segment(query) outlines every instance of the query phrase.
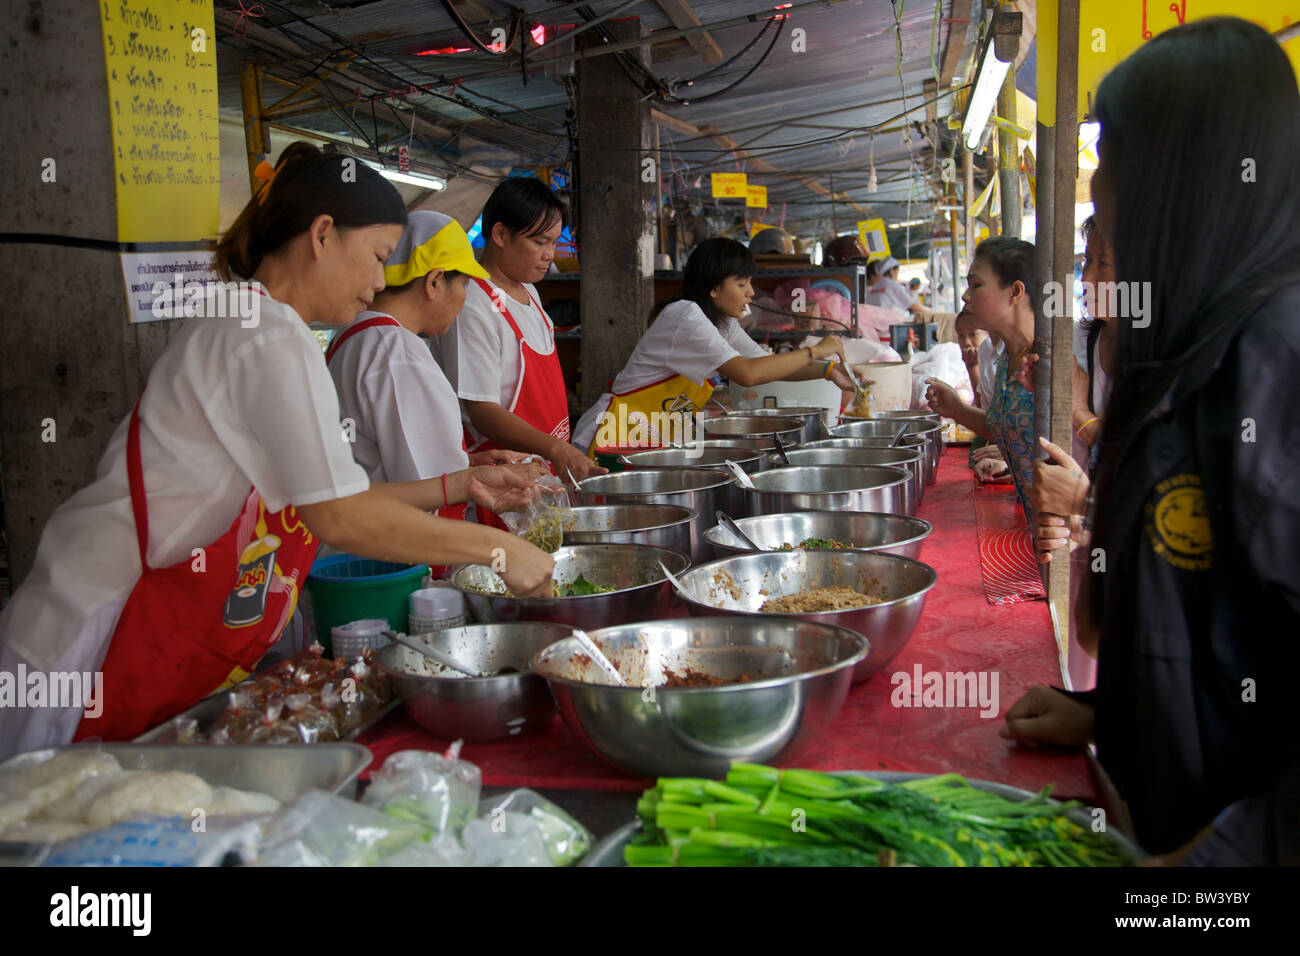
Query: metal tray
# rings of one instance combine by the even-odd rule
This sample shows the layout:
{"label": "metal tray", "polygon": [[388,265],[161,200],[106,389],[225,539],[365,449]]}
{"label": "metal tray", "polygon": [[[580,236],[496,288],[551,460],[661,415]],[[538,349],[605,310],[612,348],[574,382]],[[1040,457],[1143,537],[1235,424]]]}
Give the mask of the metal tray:
{"label": "metal tray", "polygon": [[[639,819],[619,828],[599,841],[578,865],[582,867],[625,867],[623,851],[641,827]],[[1035,793],[1005,784],[979,780],[967,780],[972,786],[1017,802],[1034,797]],[[865,777],[887,783],[896,784],[934,776],[930,774],[881,771],[842,771],[842,773]],[[1113,830],[1107,830],[1106,835],[1122,849],[1134,863],[1140,863],[1149,856],[1128,836]],[[1086,827],[1092,824],[1085,808],[1077,808],[1066,813],[1072,820]],[[1061,803],[1050,799],[1051,803]]]}
{"label": "metal tray", "polygon": [[[357,795],[359,775],[374,758],[369,749],[357,743],[325,743],[308,747],[247,745],[199,746],[182,744],[156,745],[133,743],[84,743],[29,752],[0,765],[0,772],[15,770],[44,761],[59,753],[78,750],[97,749],[112,755],[125,770],[182,771],[195,774],[213,786],[225,786],[264,793],[288,805],[308,790],[319,789],[351,799]],[[39,844],[0,842],[0,857],[21,856]]]}
{"label": "metal tray", "polygon": [[[199,731],[207,737],[226,708],[228,695],[238,688],[231,688],[206,697],[191,707],[133,739],[132,743],[190,746],[205,746],[206,743],[179,744],[170,733],[174,720],[181,718],[190,718],[196,721]],[[342,742],[353,741],[387,717],[401,703],[396,693],[393,699],[382,707],[373,717],[343,737]],[[290,744],[276,746],[296,746]]]}

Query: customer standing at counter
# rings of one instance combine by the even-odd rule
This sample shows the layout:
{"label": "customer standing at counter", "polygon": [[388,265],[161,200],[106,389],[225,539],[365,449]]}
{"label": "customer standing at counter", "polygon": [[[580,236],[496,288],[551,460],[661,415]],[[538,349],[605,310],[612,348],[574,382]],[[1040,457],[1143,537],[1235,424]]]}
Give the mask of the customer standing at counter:
{"label": "customer standing at counter", "polygon": [[966,405],[949,385],[936,378],[928,378],[926,398],[932,410],[995,442],[1010,470],[1031,530],[1035,527],[1035,512],[1028,496],[1032,475],[1034,394],[1017,377],[1032,348],[1038,285],[1033,272],[1034,247],[1031,243],[1008,237],[994,237],[979,243],[969,272],[962,313],[977,327],[1000,337],[1004,349],[998,359],[987,409]]}
{"label": "customer standing at counter", "polygon": [[471,452],[495,448],[515,449],[545,457],[561,477],[570,472],[578,479],[606,472],[571,444],[568,404],[551,322],[540,303],[534,284],[545,276],[554,258],[555,244],[569,217],[565,205],[546,185],[536,179],[515,177],[498,184],[482,210],[482,229],[485,245],[480,262],[491,278],[472,277],[467,289],[465,306],[452,330],[433,344],[433,351],[462,403]]}
{"label": "customer standing at counter", "polygon": [[750,279],[756,269],[750,250],[735,240],[719,237],[706,240],[691,253],[684,270],[682,295],[659,313],[612,384],[612,392],[604,394],[579,422],[576,432],[577,443],[586,447],[603,444],[602,435],[616,436],[629,415],[673,412],[688,415],[708,403],[714,389],[707,379],[718,373],[745,387],[781,380],[799,381],[824,377],[851,391],[854,385],[841,366],[828,359],[843,358],[843,348],[837,336],[826,336],[817,345],[775,355],[769,354],[746,334],[737,321],[754,295]]}
{"label": "customer standing at counter", "polygon": [[[212,294],[201,314],[184,325],[151,369],[146,389],[110,440],[93,482],[55,511],[43,531],[33,568],[0,615],[0,671],[102,672],[103,699],[84,711],[80,706],[0,709],[0,756],[82,739],[128,740],[251,670],[281,633],[320,542],[375,559],[416,563],[488,562],[503,548],[510,587],[522,594],[549,594],[553,559],[516,536],[434,517],[426,512],[465,498],[473,473],[399,484],[370,484],[340,429],[337,398],[310,323],[345,324],[384,287],[382,266],[398,242],[406,216],[399,194],[377,174],[350,158],[296,142],[282,154],[278,168],[219,243],[214,265],[221,276],[253,279],[238,295]],[[500,469],[483,469],[494,502],[525,501],[529,484]]]}
{"label": "customer standing at counter", "polygon": [[[1214,17],[1173,28],[1154,37],[1105,76],[1095,97],[1100,163],[1092,181],[1097,225],[1112,253],[1117,282],[1148,285],[1142,310],[1116,316],[1116,352],[1101,431],[1090,553],[1105,555],[1104,569],[1091,561],[1080,609],[1082,643],[1099,654],[1096,691],[1075,697],[1037,686],[1009,710],[1003,737],[1077,747],[1095,739],[1098,757],[1126,802],[1140,843],[1169,862],[1216,865],[1300,865],[1300,742],[1289,684],[1300,664],[1300,504],[1295,491],[1300,462],[1300,420],[1287,400],[1300,365],[1300,100],[1295,72],[1275,38],[1247,20]],[[1221,249],[1234,250],[1226,268]],[[1214,223],[1212,243],[1202,226]]]}

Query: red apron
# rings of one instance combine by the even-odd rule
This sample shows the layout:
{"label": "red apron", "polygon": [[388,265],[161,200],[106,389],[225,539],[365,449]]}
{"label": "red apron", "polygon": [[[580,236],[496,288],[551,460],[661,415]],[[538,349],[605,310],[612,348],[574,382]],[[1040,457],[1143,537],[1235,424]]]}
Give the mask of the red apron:
{"label": "red apron", "polygon": [[[375,326],[401,326],[397,320],[388,315],[378,315],[350,325],[334,338],[326,350],[325,358],[328,365],[343,344],[356,333]],[[467,501],[455,504],[445,505],[435,513],[440,517],[463,521],[466,512]],[[465,441],[462,433],[462,450],[465,450]],[[440,576],[435,567],[433,577]],[[425,476],[430,478],[439,476]]]}
{"label": "red apron", "polygon": [[148,518],[140,448],[138,400],[131,416],[127,444],[127,466],[142,572],[118,619],[102,669],[105,689],[103,712],[98,718],[83,716],[73,740],[97,737],[109,741],[129,740],[221,688],[242,680],[278,638],[296,606],[300,583],[305,579],[319,545],[291,506],[279,512],[267,512],[258,492],[251,487],[240,511],[225,535],[169,568],[151,568],[147,562]]}
{"label": "red apron", "polygon": [[[566,442],[571,439],[567,396],[557,350],[553,349],[550,354],[540,354],[530,347],[504,301],[504,295],[483,279],[473,278],[509,325],[516,338],[519,351],[520,374],[514,395],[508,410],[536,429]],[[481,507],[476,509],[480,522],[495,527],[505,529],[504,523],[493,513]],[[487,438],[481,438],[467,449],[474,452],[501,448]],[[548,332],[554,331],[549,318],[540,305],[529,293],[530,300],[546,320]]]}

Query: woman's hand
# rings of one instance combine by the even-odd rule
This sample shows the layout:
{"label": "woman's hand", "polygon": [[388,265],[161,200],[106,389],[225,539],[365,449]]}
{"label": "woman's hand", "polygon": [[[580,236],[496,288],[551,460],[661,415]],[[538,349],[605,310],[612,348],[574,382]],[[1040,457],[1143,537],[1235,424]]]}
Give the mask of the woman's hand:
{"label": "woman's hand", "polygon": [[1060,692],[1046,686],[1038,685],[1033,687],[1009,709],[999,735],[1004,738],[1035,745],[1040,743],[1064,746],[1083,746],[1092,740],[1096,708],[1079,702]]}
{"label": "woman's hand", "polygon": [[842,364],[837,363],[832,366],[830,373],[830,381],[839,386],[842,391],[846,393],[846,398],[845,402],[851,402],[856,395],[857,390],[855,385]]}
{"label": "woman's hand", "polygon": [[567,482],[570,476],[579,481],[589,477],[608,473],[608,469],[599,466],[574,445],[558,441],[552,455],[548,456],[554,466],[556,475]]}
{"label": "woman's hand", "polygon": [[842,363],[846,361],[842,343],[838,336],[828,335],[812,348],[813,359],[824,360],[836,356]]}
{"label": "woman's hand", "polygon": [[1067,547],[1071,550],[1078,545],[1074,537],[1082,528],[1082,518],[1078,516],[1063,517],[1056,514],[1039,512],[1033,532],[1033,539],[1039,562],[1044,564],[1052,562],[1052,552]]}
{"label": "woman's hand", "polygon": [[1040,436],[1039,442],[1049,456],[1048,460],[1035,461],[1033,465],[1033,480],[1028,491],[1029,502],[1039,511],[1062,515],[1076,515],[1085,513],[1089,480],[1069,454],[1045,438]]}
{"label": "woman's hand", "polygon": [[1035,368],[1040,358],[1038,354],[1030,354],[1023,357],[1012,374],[1015,380],[1032,393],[1034,390]]}
{"label": "woman's hand", "polygon": [[470,466],[482,466],[504,464],[520,464],[529,456],[525,453],[500,449],[492,449],[484,451],[476,452],[468,454]]}
{"label": "woman's hand", "polygon": [[505,554],[501,562],[494,566],[501,568],[498,572],[512,594],[521,597],[553,597],[552,580],[554,561],[550,555],[520,537],[503,533],[509,544],[504,546]]}
{"label": "woman's hand", "polygon": [[467,488],[470,500],[481,506],[499,514],[504,512],[521,510],[542,493],[535,483],[536,478],[550,473],[539,461],[525,465],[479,466],[469,469],[469,479]]}
{"label": "woman's hand", "polygon": [[1009,469],[1006,463],[1000,456],[987,456],[975,462],[973,471],[977,479],[983,482],[988,482],[996,480],[1009,474]]}
{"label": "woman's hand", "polygon": [[926,393],[926,400],[931,410],[947,418],[954,418],[965,405],[953,388],[940,379],[931,377],[926,379],[927,388]]}

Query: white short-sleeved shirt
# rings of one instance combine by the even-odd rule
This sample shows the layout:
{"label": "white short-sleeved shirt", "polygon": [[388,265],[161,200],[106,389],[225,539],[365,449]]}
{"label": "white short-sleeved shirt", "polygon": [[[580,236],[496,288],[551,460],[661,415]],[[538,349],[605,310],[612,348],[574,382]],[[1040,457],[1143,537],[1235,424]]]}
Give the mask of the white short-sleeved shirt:
{"label": "white short-sleeved shirt", "polygon": [[865,297],[866,304],[885,308],[891,308],[906,311],[913,305],[918,304],[919,300],[904,285],[885,275],[878,284],[873,286],[868,286]]}
{"label": "white short-sleeved shirt", "polygon": [[[149,521],[148,561],[156,569],[190,560],[193,548],[206,546],[226,533],[253,485],[271,511],[344,497],[368,490],[369,480],[354,460],[339,425],[338,402],[318,341],[293,308],[262,296],[258,325],[244,329],[239,317],[190,319],[153,366],[140,406],[140,445]],[[0,669],[96,671],[102,665],[116,621],[141,572],[126,464],[129,415],[117,427],[99,463],[95,480],[56,510],[44,528],[32,570],[0,614]],[[69,742],[81,718],[81,708],[11,709],[0,709],[0,755]]]}
{"label": "white short-sleeved shirt", "polygon": [[[355,428],[354,458],[373,482],[407,482],[431,478],[462,470],[469,465],[464,446],[459,404],[455,393],[423,338],[399,325],[380,325],[361,330],[342,344],[328,364],[339,398],[340,415],[345,423],[351,418]],[[358,314],[354,322],[385,316],[382,312],[368,311]]]}
{"label": "white short-sleeved shirt", "polygon": [[[472,278],[468,283],[465,304],[450,331],[431,342],[431,351],[461,401],[494,402],[509,410],[518,388],[520,375],[520,356],[515,334],[487,295]],[[555,343],[551,322],[534,302],[540,303],[535,286],[524,284],[530,298],[528,303],[520,303],[489,280],[489,287],[498,290],[502,301],[514,319],[530,348],[544,356],[555,351]],[[472,440],[481,437],[471,426],[467,415],[463,414],[463,419]]]}
{"label": "white short-sleeved shirt", "polygon": [[1004,342],[994,345],[992,338],[986,337],[980,344],[977,354],[977,361],[980,378],[979,389],[980,407],[986,411],[991,403],[996,376],[996,363],[1005,350]]}
{"label": "white short-sleeved shirt", "polygon": [[[717,372],[718,368],[735,357],[759,358],[770,354],[748,336],[735,318],[727,317],[720,327],[716,327],[700,307],[694,302],[683,300],[671,303],[663,309],[637,345],[624,368],[612,382],[612,391],[622,394],[645,387],[673,375],[679,375],[701,384]],[[595,435],[604,412],[609,406],[613,393],[605,393],[582,417],[575,430],[574,443],[581,448],[588,447]]]}

